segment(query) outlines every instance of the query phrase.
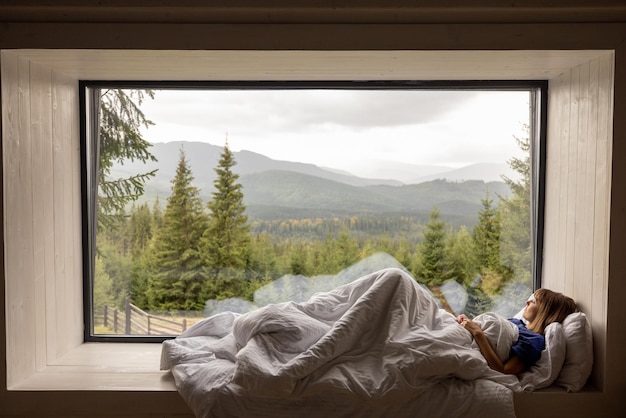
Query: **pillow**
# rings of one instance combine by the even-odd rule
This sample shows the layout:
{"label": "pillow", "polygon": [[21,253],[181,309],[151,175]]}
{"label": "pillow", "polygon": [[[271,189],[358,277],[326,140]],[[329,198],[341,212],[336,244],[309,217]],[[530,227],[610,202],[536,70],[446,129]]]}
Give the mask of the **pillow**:
{"label": "pillow", "polygon": [[550,386],[558,377],[565,360],[566,354],[566,344],[564,331],[561,323],[556,322],[548,325],[545,330],[545,347],[538,362],[527,371],[520,374],[519,378],[521,386],[524,391],[533,391]]}
{"label": "pillow", "polygon": [[590,375],[593,364],[593,344],[591,326],[585,314],[581,312],[575,312],[567,317],[563,322],[563,329],[566,341],[566,348],[565,361],[560,373],[555,382],[558,385],[566,388],[568,392],[574,392],[580,390],[585,384]]}

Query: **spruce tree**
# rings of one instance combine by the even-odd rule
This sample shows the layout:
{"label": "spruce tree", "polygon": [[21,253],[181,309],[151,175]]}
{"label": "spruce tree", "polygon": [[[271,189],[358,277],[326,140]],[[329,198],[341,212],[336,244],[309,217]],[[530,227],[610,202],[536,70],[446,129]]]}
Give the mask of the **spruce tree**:
{"label": "spruce tree", "polygon": [[248,218],[245,213],[246,208],[243,202],[244,197],[241,184],[237,182],[239,175],[233,172],[232,168],[236,163],[234,156],[226,143],[215,171],[217,176],[214,182],[214,191],[211,199],[207,204],[209,211],[209,221],[202,240],[204,261],[208,268],[208,274],[209,278],[203,290],[203,294],[206,299],[246,298],[251,300],[254,286],[249,286],[249,279],[256,278],[254,274],[248,271],[250,255],[250,234],[248,222]]}
{"label": "spruce tree", "polygon": [[472,236],[464,225],[454,234],[450,234],[446,244],[446,255],[447,277],[453,279],[464,286],[468,286],[472,281],[476,275],[475,263],[473,259],[472,248]]}
{"label": "spruce tree", "polygon": [[478,223],[472,228],[472,238],[477,269],[479,271],[486,269],[497,269],[500,264],[500,221],[499,212],[492,207],[492,200],[487,196],[481,201],[483,206],[478,215]]}
{"label": "spruce tree", "polygon": [[212,194],[212,198],[207,205],[210,211],[208,227],[205,232],[203,238],[206,259],[208,265],[215,269],[246,269],[249,255],[250,233],[248,219],[245,213],[246,208],[243,202],[244,196],[241,185],[237,182],[239,175],[233,172],[232,168],[236,163],[234,156],[226,143],[220,157],[218,165],[215,169],[217,176],[214,182],[215,190]]}
{"label": "spruce tree", "polygon": [[199,189],[191,184],[194,178],[182,147],[175,177],[172,181],[172,192],[168,199],[162,220],[162,226],[158,229],[155,239],[153,256],[155,272],[151,298],[154,307],[158,309],[171,310],[177,309],[188,310],[201,310],[204,306],[204,301],[201,296],[201,289],[205,279],[200,246],[201,237],[207,226],[207,216],[203,209],[202,201],[199,196]]}
{"label": "spruce tree", "polygon": [[98,200],[97,205],[98,211],[97,224],[99,229],[116,227],[115,220],[119,213],[131,202],[143,195],[145,182],[155,175],[156,170],[120,178],[111,178],[110,173],[111,169],[115,163],[123,164],[128,161],[138,161],[145,162],[157,160],[150,152],[151,144],[144,139],[139,131],[142,126],[148,127],[153,124],[140,109],[140,105],[146,97],[154,98],[153,90],[135,90],[109,89],[100,94],[98,161]]}
{"label": "spruce tree", "polygon": [[268,233],[253,234],[251,240],[249,269],[253,271],[256,278],[267,280],[273,278],[277,270],[277,255],[275,245]]}
{"label": "spruce tree", "polygon": [[149,286],[150,285],[153,271],[151,260],[151,248],[154,231],[153,217],[146,202],[136,207],[134,204],[131,213],[128,227],[131,239],[132,270],[131,277],[131,291],[130,295],[133,304],[143,309],[151,309]]}
{"label": "spruce tree", "polygon": [[510,279],[512,274],[511,270],[502,263],[501,246],[502,228],[501,211],[492,207],[492,201],[487,197],[482,200],[483,208],[479,213],[479,220],[472,230],[473,250],[476,266],[476,272],[482,276],[481,284],[481,288],[483,292],[490,296],[498,294],[505,282]]}
{"label": "spruce tree", "polygon": [[532,286],[532,250],[531,227],[531,179],[530,138],[527,136],[523,138],[515,138],[521,150],[525,152],[525,158],[512,158],[509,162],[510,167],[520,175],[518,182],[504,176],[505,181],[512,191],[512,196],[501,199],[500,207],[502,211],[502,232],[501,236],[502,264],[506,265],[513,273],[516,280],[528,286]]}
{"label": "spruce tree", "polygon": [[338,257],[339,267],[338,271],[346,268],[358,262],[360,258],[360,249],[357,240],[351,237],[348,231],[345,229],[341,231],[340,230],[336,243]]}
{"label": "spruce tree", "polygon": [[429,222],[425,225],[424,240],[421,244],[419,250],[420,258],[420,264],[417,270],[420,280],[430,286],[440,286],[446,277],[445,271],[446,261],[446,239],[445,222],[439,219],[439,209],[435,208],[431,212]]}
{"label": "spruce tree", "polygon": [[131,250],[131,254],[135,258],[141,255],[147,250],[153,235],[153,226],[152,215],[147,204],[145,203],[138,206],[133,205],[128,226],[129,230]]}

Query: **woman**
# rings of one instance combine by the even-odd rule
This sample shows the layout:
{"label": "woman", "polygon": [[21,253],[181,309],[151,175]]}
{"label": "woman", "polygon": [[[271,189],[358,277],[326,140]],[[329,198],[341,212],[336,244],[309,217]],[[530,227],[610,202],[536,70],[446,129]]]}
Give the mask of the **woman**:
{"label": "woman", "polygon": [[502,373],[516,375],[527,370],[537,362],[545,345],[544,330],[551,322],[561,322],[570,314],[576,311],[576,306],[573,299],[562,294],[545,289],[538,289],[527,301],[522,315],[523,320],[512,318],[508,320],[518,325],[519,337],[511,348],[509,359],[504,362],[501,361],[478,324],[468,319],[465,315],[461,315],[457,318],[457,322],[472,334],[488,364],[491,368]]}

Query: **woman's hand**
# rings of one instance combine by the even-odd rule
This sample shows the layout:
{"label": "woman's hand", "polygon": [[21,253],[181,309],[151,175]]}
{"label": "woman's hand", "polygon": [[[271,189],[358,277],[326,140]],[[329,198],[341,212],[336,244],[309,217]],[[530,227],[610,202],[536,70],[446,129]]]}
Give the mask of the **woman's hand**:
{"label": "woman's hand", "polygon": [[483,332],[479,325],[462,314],[457,317],[457,322],[471,334],[478,345],[489,366],[493,369],[502,373],[509,374],[513,374],[517,375],[526,369],[525,365],[519,357],[514,355],[511,357],[504,363],[500,360],[491,344]]}
{"label": "woman's hand", "polygon": [[475,337],[477,334],[481,334],[482,330],[479,325],[462,314],[457,317],[457,321],[458,323]]}

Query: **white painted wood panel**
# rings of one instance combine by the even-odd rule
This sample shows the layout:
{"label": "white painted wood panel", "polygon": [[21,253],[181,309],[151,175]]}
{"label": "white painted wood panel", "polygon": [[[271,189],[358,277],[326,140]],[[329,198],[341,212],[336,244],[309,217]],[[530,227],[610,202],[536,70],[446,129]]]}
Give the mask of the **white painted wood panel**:
{"label": "white painted wood panel", "polygon": [[30,112],[31,102],[29,60],[19,57],[18,62],[18,105],[19,137],[18,146],[19,152],[15,154],[19,160],[19,171],[16,183],[19,188],[15,197],[19,205],[19,211],[15,220],[17,226],[19,240],[14,244],[19,246],[19,260],[20,268],[19,273],[23,294],[23,298],[20,308],[23,314],[24,324],[20,331],[20,339],[31,343],[22,348],[20,355],[28,359],[28,370],[36,370],[35,339],[35,289],[33,265],[34,261],[33,244],[33,197],[32,193],[33,181],[31,129],[31,117]]}
{"label": "white painted wood panel", "polygon": [[578,303],[580,308],[589,316],[593,328],[596,350],[593,380],[597,387],[603,388],[607,323],[606,305],[608,270],[608,237],[610,198],[610,171],[611,163],[610,134],[613,82],[612,72],[613,58],[610,54],[605,57],[590,61],[571,70],[550,83],[551,104],[548,123],[559,128],[549,130],[549,145],[558,137],[559,147],[548,145],[545,219],[544,272],[544,286],[571,295]]}
{"label": "white painted wood panel", "polygon": [[65,240],[66,232],[64,211],[66,206],[63,192],[65,185],[65,151],[63,147],[63,125],[68,122],[62,119],[62,115],[59,109],[62,105],[63,98],[58,86],[59,82],[57,73],[52,73],[52,102],[53,116],[52,121],[53,169],[52,173],[53,179],[54,200],[52,208],[54,219],[54,288],[53,296],[55,300],[56,306],[51,323],[56,336],[56,344],[52,348],[55,359],[64,354],[63,345],[67,338],[67,326],[66,303],[67,305],[65,286],[66,273]]}
{"label": "white painted wood panel", "polygon": [[[545,227],[543,286],[555,289],[561,289],[565,288],[566,275],[565,271],[567,231],[566,227],[567,215],[568,166],[566,157],[569,153],[570,93],[570,75],[568,71],[560,77],[550,81],[549,93],[549,108],[548,125],[550,129],[547,138],[547,157],[545,215]],[[559,123],[550,122],[557,119]]]}
{"label": "white painted wood panel", "polygon": [[15,220],[20,211],[20,186],[19,182],[20,166],[19,92],[18,75],[18,60],[16,56],[3,59],[1,73],[3,90],[2,94],[3,116],[2,132],[3,136],[3,187],[5,194],[4,198],[5,270],[6,283],[5,287],[6,295],[6,315],[16,319],[6,322],[7,381],[12,382],[18,382],[24,379],[34,371],[34,360],[23,353],[23,346],[32,342],[26,340],[22,332],[22,327],[28,327],[24,313],[23,306],[29,302],[24,290],[24,281],[20,280],[21,272],[21,263],[19,241],[19,229]]}
{"label": "white painted wood panel", "polygon": [[[611,162],[613,158],[612,144],[613,140],[614,62],[614,54],[598,61],[598,108],[597,117],[596,148],[594,212],[594,227],[592,259],[592,281],[591,296],[588,301],[591,311],[595,314],[592,319],[594,334],[595,365],[592,376],[593,380],[599,384],[604,383],[607,374],[613,373],[607,367],[606,353],[607,347],[607,330],[608,315],[607,307],[609,272],[609,233],[611,214],[610,200],[612,191],[611,176]],[[621,347],[620,339],[615,338],[614,345]],[[595,332],[598,328],[604,332]]]}
{"label": "white painted wood panel", "polygon": [[3,120],[4,185],[5,219],[5,273],[7,278],[8,306],[10,320],[7,324],[7,382],[11,385],[21,381],[82,342],[82,301],[80,195],[80,163],[76,81],[62,74],[53,75],[50,69],[32,63],[25,57],[3,56],[2,84],[3,88],[3,108],[9,110]]}
{"label": "white painted wood panel", "polygon": [[[528,79],[543,80],[557,77],[565,71],[596,58],[600,52],[595,50],[557,51],[432,51],[390,50],[356,51],[304,51],[300,50],[278,51],[240,51],[204,50],[182,51],[160,50],[92,50],[72,49],[36,50],[23,49],[16,52],[61,73],[80,79],[103,80],[327,80],[407,80]],[[124,63],[122,71],[119,62]]]}
{"label": "white painted wood panel", "polygon": [[33,201],[33,274],[35,291],[34,300],[35,306],[43,309],[35,309],[35,336],[36,364],[38,371],[47,364],[46,302],[46,280],[47,274],[46,254],[51,251],[47,249],[46,232],[46,214],[51,206],[49,198],[52,192],[47,189],[46,179],[50,178],[50,172],[45,170],[50,166],[45,164],[45,144],[49,141],[51,124],[50,91],[50,80],[49,71],[31,62],[30,70],[31,90],[31,130],[32,152],[32,170],[34,179],[32,191]]}
{"label": "white painted wood panel", "polygon": [[75,110],[79,108],[79,92],[78,85],[75,81],[69,83],[71,99],[71,105],[68,110],[71,116],[71,146],[72,188],[71,192],[72,200],[72,218],[73,226],[70,239],[73,245],[72,249],[73,273],[71,277],[73,288],[73,300],[71,306],[72,326],[72,330],[69,341],[69,348],[73,348],[84,342],[83,287],[83,264],[82,225],[81,154],[80,121],[79,116],[81,115]]}
{"label": "white painted wood panel", "polygon": [[[577,241],[576,245],[579,250],[576,256],[575,272],[577,271],[581,280],[571,286],[578,288],[578,294],[591,295],[593,286],[593,254],[594,240],[589,238],[594,236],[594,213],[596,209],[595,197],[596,191],[596,170],[597,154],[596,150],[598,141],[597,131],[598,121],[598,91],[599,85],[598,60],[594,60],[584,65],[585,83],[581,97],[580,140],[582,153],[578,156],[581,166],[581,173],[585,174],[579,177],[578,183],[583,186],[576,206],[581,210],[577,220],[577,228],[581,233],[577,234]],[[588,300],[588,307],[592,305]]]}
{"label": "white painted wood panel", "polygon": [[44,331],[44,347],[47,359],[55,359],[57,338],[55,323],[57,305],[55,295],[55,271],[54,266],[55,254],[54,201],[53,166],[52,121],[53,110],[52,105],[52,82],[50,69],[36,64],[31,64],[31,78],[39,85],[38,92],[39,98],[32,114],[37,114],[41,125],[40,130],[41,137],[37,139],[36,143],[41,149],[40,165],[39,169],[41,173],[36,184],[41,189],[36,189],[35,216],[39,217],[40,226],[35,232],[37,238],[43,245],[44,301],[45,312]]}
{"label": "white painted wood panel", "polygon": [[571,284],[568,278],[573,277],[574,271],[574,263],[576,252],[575,239],[576,241],[576,197],[579,191],[578,176],[579,167],[577,159],[578,153],[578,110],[580,98],[580,66],[571,70],[569,110],[569,128],[568,137],[564,139],[567,141],[567,154],[563,154],[563,158],[568,162],[564,165],[565,173],[565,179],[560,187],[565,187],[566,199],[564,210],[560,214],[564,219],[565,223],[564,228],[564,239],[561,243],[565,248],[564,259],[563,257],[565,282],[563,286],[560,290],[573,296],[571,289]]}
{"label": "white painted wood panel", "polygon": [[[546,172],[545,207],[553,210],[544,212],[544,241],[543,246],[546,253],[546,247],[553,249],[550,253],[554,256],[556,252],[554,249],[558,246],[560,229],[558,219],[555,215],[560,207],[560,195],[558,186],[561,180],[561,159],[557,158],[551,158],[545,168]],[[556,119],[561,120],[563,117],[565,105],[562,100],[563,96],[555,93],[562,91],[564,82],[563,78],[558,78],[550,82],[550,91],[548,105],[548,113],[551,119]],[[561,131],[556,123],[548,123],[547,130],[546,155],[560,155],[562,142],[561,139]],[[543,270],[544,284],[547,277],[553,283],[558,283],[558,272],[557,263],[552,259],[550,263],[543,259]]]}
{"label": "white painted wood panel", "polygon": [[76,270],[76,263],[80,261],[81,240],[80,189],[76,184],[80,176],[79,152],[75,149],[79,146],[78,127],[78,110],[77,81],[65,75],[53,72],[57,102],[55,112],[56,118],[60,123],[54,126],[59,147],[59,152],[55,152],[55,164],[60,163],[59,172],[63,181],[54,184],[59,187],[54,199],[60,201],[54,208],[60,208],[59,212],[55,211],[55,217],[62,225],[62,247],[59,248],[62,260],[64,275],[57,278],[59,284],[58,293],[63,301],[64,312],[60,313],[63,326],[63,341],[59,344],[58,353],[63,354],[82,342],[82,314],[76,315],[76,307],[81,307],[82,295],[79,291],[81,278],[80,269]]}

